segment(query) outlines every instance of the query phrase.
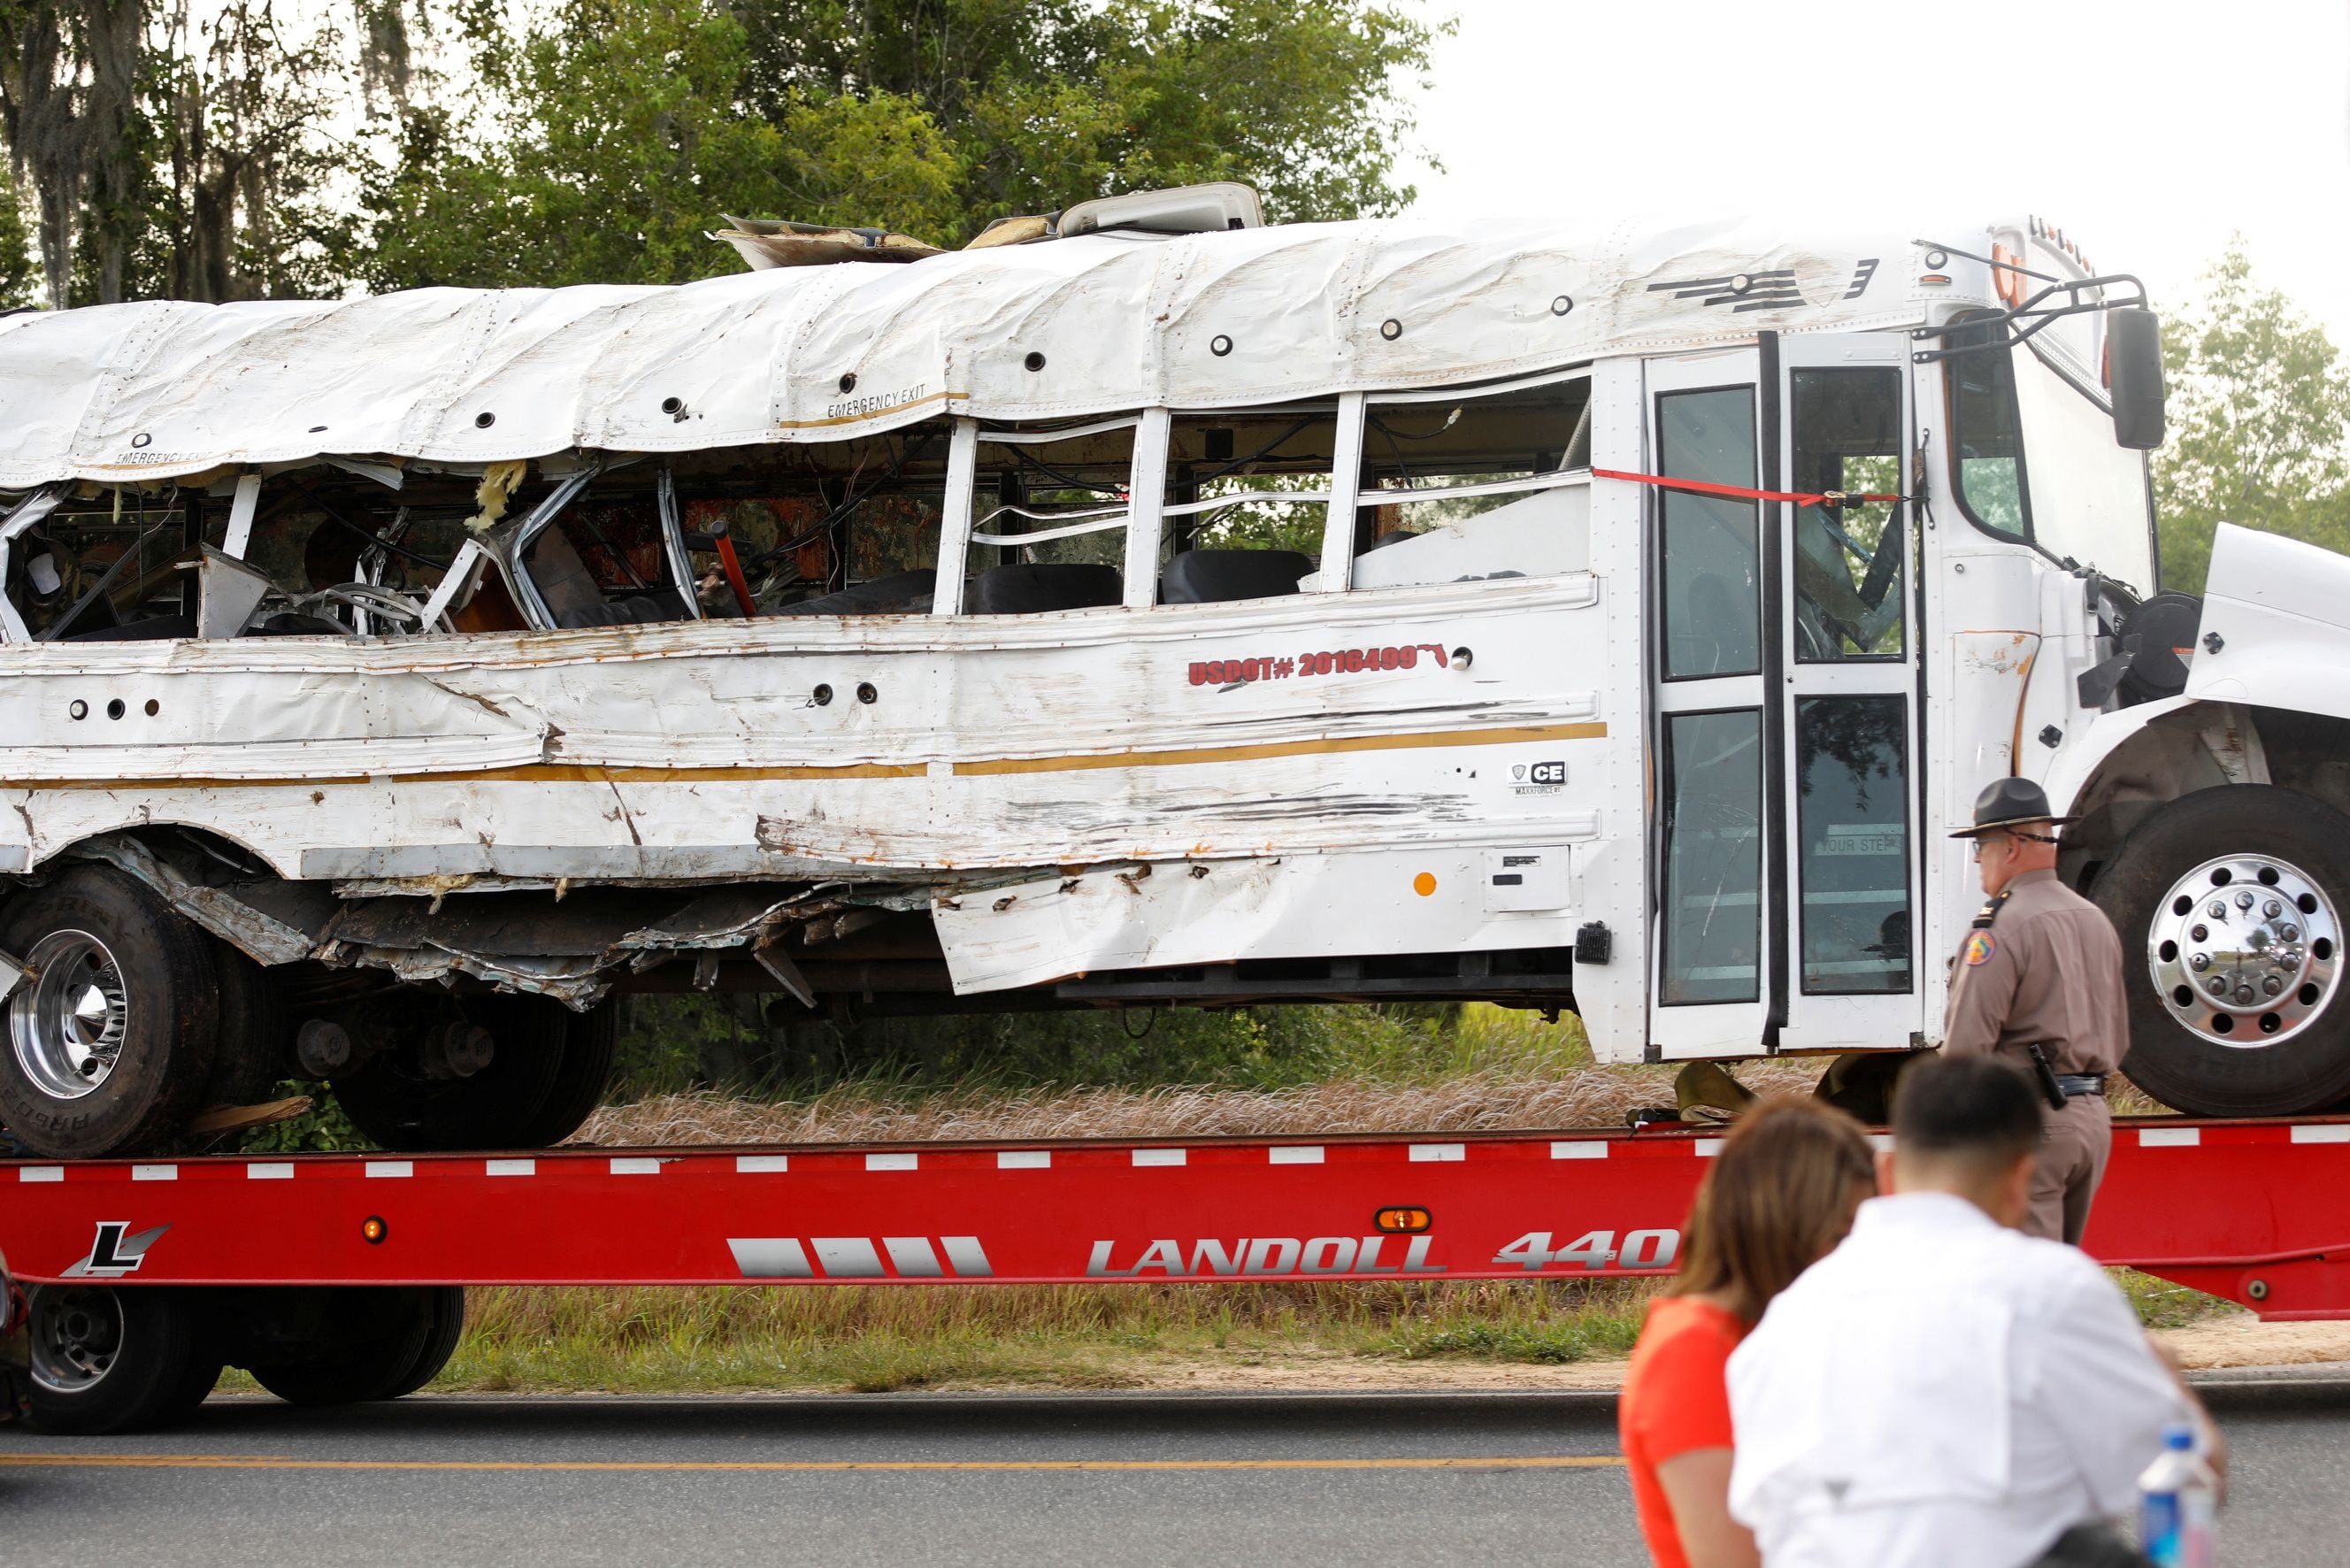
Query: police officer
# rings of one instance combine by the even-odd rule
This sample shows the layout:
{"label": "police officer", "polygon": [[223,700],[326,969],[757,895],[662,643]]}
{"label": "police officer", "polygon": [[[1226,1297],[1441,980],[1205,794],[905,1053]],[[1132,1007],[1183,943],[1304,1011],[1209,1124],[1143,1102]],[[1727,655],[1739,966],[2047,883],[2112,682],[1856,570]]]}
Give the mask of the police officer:
{"label": "police officer", "polygon": [[1942,1047],[1951,1054],[1991,1053],[2014,1057],[2038,1082],[2045,1103],[2043,1140],[2033,1180],[2029,1230],[2034,1234],[2078,1243],[2109,1153],[2112,1129],[2105,1093],[2106,1075],[2118,1068],[2128,1046],[2121,943],[2104,912],[2057,879],[2055,828],[2075,818],[2054,816],[2041,785],[2021,778],[2002,778],[1982,790],[1974,806],[1973,826],[1951,836],[1972,839],[1987,903],[1974,919],[1952,966]]}

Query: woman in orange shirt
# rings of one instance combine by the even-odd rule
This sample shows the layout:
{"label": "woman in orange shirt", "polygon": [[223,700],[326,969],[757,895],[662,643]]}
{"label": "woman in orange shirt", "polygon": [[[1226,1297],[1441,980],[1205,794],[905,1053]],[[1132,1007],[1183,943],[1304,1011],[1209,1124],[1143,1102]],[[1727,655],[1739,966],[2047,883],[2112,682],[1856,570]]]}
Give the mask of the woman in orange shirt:
{"label": "woman in orange shirt", "polygon": [[1668,1293],[1651,1304],[1619,1398],[1619,1432],[1643,1533],[1658,1568],[1755,1568],[1760,1560],[1752,1537],[1727,1511],[1733,1439],[1725,1376],[1727,1358],[1774,1295],[1845,1237],[1858,1204],[1875,1191],[1873,1153],[1857,1122],[1814,1099],[1789,1097],[1767,1099],[1745,1113],[1709,1167],[1688,1220],[1681,1270]]}

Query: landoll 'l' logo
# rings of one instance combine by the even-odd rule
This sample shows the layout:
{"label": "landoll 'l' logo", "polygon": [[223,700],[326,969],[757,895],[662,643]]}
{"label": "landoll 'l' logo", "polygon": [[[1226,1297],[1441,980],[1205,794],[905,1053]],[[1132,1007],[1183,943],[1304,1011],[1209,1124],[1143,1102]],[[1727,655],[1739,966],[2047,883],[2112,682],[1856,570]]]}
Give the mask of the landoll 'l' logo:
{"label": "landoll 'l' logo", "polygon": [[137,1272],[150,1249],[171,1227],[163,1225],[131,1235],[127,1221],[99,1221],[92,1249],[86,1258],[64,1271],[61,1278],[119,1278]]}

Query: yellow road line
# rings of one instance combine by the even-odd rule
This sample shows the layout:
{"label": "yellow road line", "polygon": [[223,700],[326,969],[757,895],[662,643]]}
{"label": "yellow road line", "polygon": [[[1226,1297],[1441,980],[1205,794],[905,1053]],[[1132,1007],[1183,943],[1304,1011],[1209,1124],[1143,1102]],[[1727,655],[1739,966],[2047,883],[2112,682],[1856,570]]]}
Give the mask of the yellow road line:
{"label": "yellow road line", "polygon": [[1418,1457],[1363,1459],[1244,1459],[921,1461],[908,1460],[765,1461],[414,1460],[317,1459],[264,1455],[64,1453],[0,1453],[0,1468],[22,1469],[591,1472],[1087,1471],[1373,1470],[1492,1469],[1594,1469],[1623,1466],[1621,1455],[1578,1456]]}

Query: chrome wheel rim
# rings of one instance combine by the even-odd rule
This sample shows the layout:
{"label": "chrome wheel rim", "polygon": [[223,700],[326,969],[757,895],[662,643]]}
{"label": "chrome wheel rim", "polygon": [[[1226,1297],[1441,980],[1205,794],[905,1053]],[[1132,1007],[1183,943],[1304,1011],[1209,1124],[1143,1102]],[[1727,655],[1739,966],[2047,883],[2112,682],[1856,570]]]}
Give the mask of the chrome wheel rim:
{"label": "chrome wheel rim", "polygon": [[86,1288],[46,1288],[36,1293],[31,1310],[31,1370],[36,1383],[57,1393],[70,1395],[88,1391],[108,1376],[122,1351],[125,1329],[119,1297],[111,1289]]}
{"label": "chrome wheel rim", "polygon": [[2340,929],[2333,901],[2313,878],[2286,861],[2261,855],[2234,855],[2209,860],[2180,877],[2156,909],[2148,936],[2147,959],[2156,991],[2175,1020],[2202,1039],[2234,1049],[2256,1049],[2273,1044],[2309,1023],[2331,1003],[2341,979]]}
{"label": "chrome wheel rim", "polygon": [[9,1002],[9,1030],[17,1066],[36,1090],[51,1098],[76,1101],[103,1085],[117,1064],[130,1020],[128,988],[114,956],[100,939],[85,931],[68,929],[44,935],[26,957],[33,976]]}

